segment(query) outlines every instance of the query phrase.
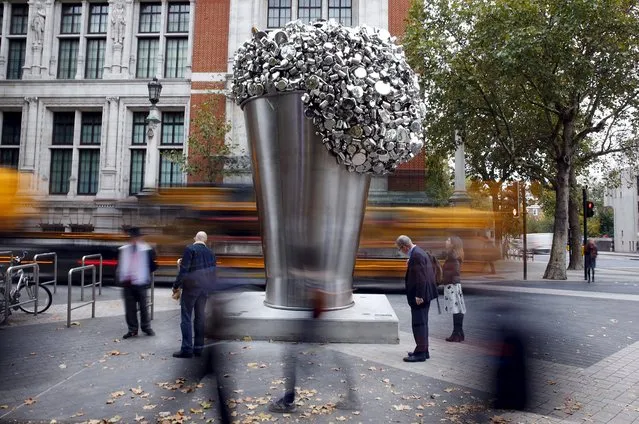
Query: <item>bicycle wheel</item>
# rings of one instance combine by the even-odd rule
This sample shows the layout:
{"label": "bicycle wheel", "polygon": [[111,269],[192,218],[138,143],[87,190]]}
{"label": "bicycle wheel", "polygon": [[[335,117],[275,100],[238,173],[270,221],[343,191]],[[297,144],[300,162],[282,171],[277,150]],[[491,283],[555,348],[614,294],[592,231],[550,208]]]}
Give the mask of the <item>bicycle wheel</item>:
{"label": "bicycle wheel", "polygon": [[[45,312],[51,305],[52,301],[52,296],[50,290],[45,286],[38,285],[38,314]],[[23,302],[29,299],[35,299],[35,284],[30,283],[30,284],[21,288],[19,300]],[[28,303],[20,306],[19,307],[22,311],[31,314],[35,314],[35,303]]]}

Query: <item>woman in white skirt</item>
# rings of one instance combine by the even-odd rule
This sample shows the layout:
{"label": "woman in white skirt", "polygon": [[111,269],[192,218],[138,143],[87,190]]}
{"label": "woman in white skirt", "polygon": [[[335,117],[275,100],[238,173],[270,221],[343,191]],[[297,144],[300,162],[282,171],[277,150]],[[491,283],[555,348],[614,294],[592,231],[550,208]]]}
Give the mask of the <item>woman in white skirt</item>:
{"label": "woman in white skirt", "polygon": [[446,244],[447,255],[443,267],[442,283],[445,285],[444,290],[444,295],[445,311],[449,313],[453,314],[453,331],[450,337],[445,339],[449,342],[462,342],[465,338],[463,330],[463,320],[466,309],[462,289],[460,282],[460,275],[461,265],[464,257],[462,240],[456,236],[452,236],[447,239]]}

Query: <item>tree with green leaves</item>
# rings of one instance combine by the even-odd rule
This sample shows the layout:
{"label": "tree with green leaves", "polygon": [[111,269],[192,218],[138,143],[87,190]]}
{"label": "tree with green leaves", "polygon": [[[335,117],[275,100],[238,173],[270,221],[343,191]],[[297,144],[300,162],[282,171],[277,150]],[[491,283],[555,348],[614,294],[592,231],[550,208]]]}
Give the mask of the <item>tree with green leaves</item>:
{"label": "tree with green leaves", "polygon": [[163,150],[162,155],[180,166],[183,172],[198,181],[208,183],[221,182],[224,176],[234,174],[238,172],[233,160],[233,155],[238,145],[230,143],[225,139],[231,127],[219,110],[224,101],[221,97],[212,95],[202,103],[193,107],[186,153],[180,150]]}
{"label": "tree with green leaves", "polygon": [[404,44],[410,62],[420,74],[425,91],[428,113],[425,123],[428,141],[433,146],[453,152],[455,147],[451,135],[455,129],[462,129],[467,156],[475,157],[491,152],[495,161],[492,167],[503,170],[512,169],[510,176],[538,181],[554,190],[556,203],[551,256],[543,278],[566,279],[565,267],[571,173],[574,167],[586,169],[603,156],[612,154],[637,155],[639,150],[638,124],[639,98],[639,10],[636,2],[629,0],[431,0],[425,7],[422,1],[414,0],[410,12]]}

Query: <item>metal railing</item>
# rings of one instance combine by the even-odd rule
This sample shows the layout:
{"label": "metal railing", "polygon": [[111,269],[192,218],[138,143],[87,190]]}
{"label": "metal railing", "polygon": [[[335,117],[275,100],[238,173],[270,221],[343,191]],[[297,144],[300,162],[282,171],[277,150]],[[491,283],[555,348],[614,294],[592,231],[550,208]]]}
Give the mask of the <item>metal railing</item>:
{"label": "metal railing", "polygon": [[33,259],[34,262],[40,264],[38,261],[45,257],[53,257],[53,268],[54,272],[53,279],[45,282],[41,282],[40,285],[46,285],[53,284],[53,289],[54,295],[57,291],[57,272],[58,268],[57,253],[53,252],[49,252],[47,253],[36,254]]}
{"label": "metal railing", "polygon": [[[68,294],[67,317],[67,328],[71,326],[71,311],[90,304],[92,305],[92,318],[95,318],[95,313],[96,299],[95,295],[96,275],[96,270],[95,265],[86,265],[84,266],[76,267],[69,270],[68,275]],[[84,270],[92,269],[92,301],[83,303],[72,308],[71,306],[72,296],[72,274],[76,272],[82,272],[81,284],[84,285]]]}
{"label": "metal railing", "polygon": [[[99,258],[99,281],[96,283],[94,280],[94,284],[99,284],[99,289],[98,294],[101,295],[102,293],[103,259],[102,254],[89,254],[91,255],[86,255],[82,257],[81,263],[82,267],[86,265],[85,261],[88,259],[92,259]],[[81,287],[81,301],[84,301],[84,284]],[[84,273],[82,273],[82,278],[84,277]]]}
{"label": "metal railing", "polygon": [[[10,308],[34,302],[34,315],[37,316],[38,308],[39,266],[37,263],[32,263],[28,264],[16,265],[8,268],[5,275],[5,299],[6,303],[5,314],[5,320],[8,319]],[[36,288],[35,293],[35,298],[14,304],[11,304],[11,298],[12,276],[13,272],[20,270],[28,269],[29,268],[33,268],[34,276],[34,284]]]}

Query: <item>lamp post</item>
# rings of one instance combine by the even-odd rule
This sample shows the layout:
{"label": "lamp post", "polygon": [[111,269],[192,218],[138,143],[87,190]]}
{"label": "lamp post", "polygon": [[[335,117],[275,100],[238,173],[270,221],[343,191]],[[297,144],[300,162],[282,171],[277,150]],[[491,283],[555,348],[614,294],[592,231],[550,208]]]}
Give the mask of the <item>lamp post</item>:
{"label": "lamp post", "polygon": [[161,119],[160,113],[156,105],[159,101],[162,89],[162,85],[155,76],[148,84],[148,95],[151,106],[149,113],[146,119],[147,125],[147,145],[145,161],[143,191],[148,193],[154,191],[158,185],[158,180],[159,158],[158,139],[159,135],[157,131],[160,125]]}

